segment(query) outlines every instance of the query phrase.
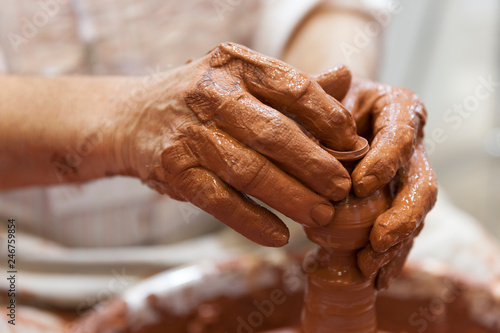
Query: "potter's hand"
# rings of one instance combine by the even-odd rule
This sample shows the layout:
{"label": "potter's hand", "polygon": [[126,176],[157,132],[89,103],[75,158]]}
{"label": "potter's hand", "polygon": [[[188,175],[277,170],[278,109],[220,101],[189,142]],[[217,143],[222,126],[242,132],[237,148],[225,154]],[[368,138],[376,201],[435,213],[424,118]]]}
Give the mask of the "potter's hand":
{"label": "potter's hand", "polygon": [[371,244],[358,253],[358,262],[364,276],[373,276],[378,273],[376,283],[377,289],[385,289],[391,279],[400,273],[413,242],[414,237],[418,235],[423,226],[423,220],[435,203],[437,194],[437,187],[435,175],[429,163],[423,144],[418,142],[410,161],[398,171],[398,175],[394,180],[397,191],[389,209],[378,217],[371,232],[370,239]]}
{"label": "potter's hand", "polygon": [[[423,129],[426,119],[426,110],[418,96],[407,89],[364,80],[358,80],[353,82],[349,91],[342,102],[351,113],[355,119],[359,134],[370,140],[370,151],[358,164],[352,174],[353,190],[357,196],[364,197],[374,193],[378,189],[382,188],[392,180],[400,168],[408,163],[414,151],[417,141],[423,134]],[[330,86],[335,87],[331,79],[322,74],[316,77],[317,82],[330,94]]]}
{"label": "potter's hand", "polygon": [[[411,246],[413,239],[419,232],[425,216],[435,203],[437,191],[436,179],[421,142],[426,116],[426,111],[418,97],[407,89],[385,85],[369,81],[359,81],[354,83],[343,101],[344,105],[351,111],[356,121],[360,135],[371,139],[371,148],[367,155],[359,162],[352,175],[354,193],[359,196],[370,195],[393,179],[397,191],[389,209],[377,218],[370,236],[370,245],[359,253],[359,266],[365,275],[373,276],[378,272],[377,285],[379,289],[386,286],[390,278],[399,274]],[[317,81],[327,90],[327,81],[318,76]]]}
{"label": "potter's hand", "polygon": [[[350,190],[350,176],[341,164],[304,134],[299,124],[321,142],[335,149],[343,150],[353,148],[357,139],[355,124],[349,112],[337,101],[325,93],[314,80],[283,62],[259,54],[239,45],[227,43],[218,46],[201,59],[193,61],[178,69],[164,74],[154,87],[148,87],[138,102],[135,113],[124,125],[129,130],[127,136],[132,139],[123,155],[125,169],[129,169],[152,187],[179,200],[187,200],[209,213],[256,243],[269,246],[282,246],[288,241],[288,230],[283,222],[269,211],[253,202],[247,195],[256,197],[299,223],[310,226],[327,225],[335,213],[329,200],[343,199]],[[341,90],[345,92],[348,86],[341,86]]]}

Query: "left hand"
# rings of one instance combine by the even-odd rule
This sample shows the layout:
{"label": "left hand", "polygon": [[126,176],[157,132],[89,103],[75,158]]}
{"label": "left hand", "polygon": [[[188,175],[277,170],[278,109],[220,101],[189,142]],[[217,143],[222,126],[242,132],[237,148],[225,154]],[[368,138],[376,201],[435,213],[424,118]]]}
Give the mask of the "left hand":
{"label": "left hand", "polygon": [[358,129],[358,134],[368,139],[371,146],[367,155],[360,161],[351,175],[355,194],[360,197],[368,196],[393,181],[396,189],[396,193],[389,209],[377,218],[370,235],[370,244],[358,254],[358,265],[366,277],[373,277],[377,272],[376,285],[379,290],[385,288],[391,278],[399,274],[413,243],[413,239],[421,230],[425,216],[434,205],[437,195],[436,177],[429,163],[422,141],[423,129],[426,119],[426,110],[418,96],[406,88],[396,87],[370,81],[355,81],[345,97],[338,94],[338,90],[334,89],[339,78],[345,77],[346,67],[341,67],[336,70],[316,76],[316,80],[327,93],[336,91],[337,97],[353,115]]}

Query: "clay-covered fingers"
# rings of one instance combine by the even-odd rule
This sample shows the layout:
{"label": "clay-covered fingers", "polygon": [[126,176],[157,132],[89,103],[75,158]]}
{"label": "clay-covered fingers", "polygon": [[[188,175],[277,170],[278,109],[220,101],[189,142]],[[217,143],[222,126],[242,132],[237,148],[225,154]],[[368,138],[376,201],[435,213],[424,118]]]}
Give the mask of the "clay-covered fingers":
{"label": "clay-covered fingers", "polygon": [[[424,124],[426,116],[425,108],[419,98],[410,91],[404,88],[392,87],[385,85],[379,85],[374,91],[366,91],[365,94],[378,96],[371,107],[372,130],[374,136],[371,142],[371,148],[369,152],[357,166],[352,174],[353,188],[356,195],[363,197],[371,194],[378,189],[386,185],[395,175],[398,170],[408,162],[413,153],[415,145]],[[369,96],[365,96],[365,100],[370,100]]]}
{"label": "clay-covered fingers", "polygon": [[437,197],[437,184],[435,175],[429,163],[423,144],[419,141],[407,165],[399,170],[399,186],[390,208],[385,212],[378,216],[372,229],[370,236],[370,242],[373,248],[377,252],[383,252],[406,239],[419,227],[426,215],[434,205]]}
{"label": "clay-covered fingers", "polygon": [[284,113],[302,125],[326,146],[338,150],[348,150],[354,147],[357,141],[356,126],[350,113],[337,101],[330,96],[310,77],[287,64],[274,58],[267,57],[242,46],[230,43],[223,43],[212,52],[211,66],[222,71],[227,75],[228,70],[239,78],[239,84],[260,100]]}
{"label": "clay-covered fingers", "polygon": [[[219,82],[211,75],[209,80],[205,81],[202,87],[198,86],[186,99],[189,106],[198,114],[201,120],[204,115],[206,123],[210,122],[231,136],[247,146],[272,160],[283,170],[296,178],[314,191],[332,200],[340,200],[346,197],[350,190],[351,182],[349,174],[339,162],[306,135],[295,122],[280,112],[260,102],[256,97],[245,91],[237,88],[233,91],[228,91],[215,82]],[[201,101],[210,100],[212,104],[217,106],[209,109]]]}
{"label": "clay-covered fingers", "polygon": [[186,201],[186,199],[179,194],[171,185],[165,182],[165,171],[161,165],[154,165],[151,169],[150,176],[145,182],[145,184],[156,191],[161,194],[165,194],[175,200],[180,201]]}
{"label": "clay-covered fingers", "polygon": [[181,197],[207,212],[236,231],[258,244],[266,246],[277,247],[283,246],[288,242],[289,234],[288,229],[280,219],[268,210],[256,204],[247,197],[224,182],[212,172],[201,167],[198,161],[191,153],[185,141],[180,140],[167,148],[162,155],[162,166],[154,167],[156,178],[171,185]]}
{"label": "clay-covered fingers", "polygon": [[358,259],[358,265],[361,271],[365,277],[370,278],[374,276],[383,265],[385,265],[395,258],[402,249],[407,242],[403,242],[396,245],[392,248],[387,251],[381,253],[374,251],[370,244],[357,253]]}
{"label": "clay-covered fingers", "polygon": [[258,152],[273,160],[282,169],[292,175],[318,193],[332,200],[340,200],[346,197],[351,187],[351,182],[349,174],[337,160],[304,134],[297,124],[279,112],[259,102],[256,98],[249,94],[244,93],[238,97],[227,101],[224,108],[219,109],[220,116],[215,122],[217,126],[232,136]]}
{"label": "clay-covered fingers", "polygon": [[[423,227],[423,222],[413,233],[410,237],[388,249],[387,251],[381,252],[376,252],[370,244],[357,253],[359,267],[364,276],[370,278],[376,275],[385,266],[395,261],[399,262],[401,257],[405,257],[406,253],[410,251],[414,237],[418,236]],[[395,264],[391,264],[392,268]]]}
{"label": "clay-covered fingers", "polygon": [[[200,126],[190,128],[188,145],[191,151],[196,155],[201,166],[211,171],[231,186],[245,194],[253,196],[297,222],[312,227],[323,226],[330,223],[334,215],[334,208],[328,200],[317,194],[277,167],[262,155],[249,148],[242,145],[237,141],[225,133],[217,129],[210,129]],[[166,154],[164,163],[168,163],[168,158]]]}
{"label": "clay-covered fingers", "polygon": [[375,281],[375,285],[376,289],[380,291],[388,288],[390,281],[400,275],[402,271],[407,258],[413,245],[413,236],[407,243],[406,241],[402,248],[392,260],[385,265],[380,269]]}
{"label": "clay-covered fingers", "polygon": [[316,82],[321,86],[326,93],[333,97],[338,101],[342,101],[349,89],[351,84],[352,79],[352,75],[348,67],[341,65],[330,70],[319,74],[313,77]]}
{"label": "clay-covered fingers", "polygon": [[[260,228],[266,232],[257,243],[270,245],[268,237],[272,240],[278,236],[277,243],[270,243],[274,246],[284,239],[288,239],[288,232],[279,219],[267,210],[255,204],[241,193],[255,197],[299,223],[313,227],[328,225],[334,216],[334,208],[328,200],[314,192],[297,180],[280,169],[262,155],[243,145],[226,133],[214,127],[210,128],[203,126],[190,126],[184,136],[166,148],[162,154],[162,167],[154,166],[155,179],[172,185],[182,197],[208,212],[226,224],[255,241],[255,232]],[[241,205],[238,212],[232,212],[235,208],[230,204]],[[263,222],[255,221],[262,217]],[[203,183],[208,181],[211,185]]]}

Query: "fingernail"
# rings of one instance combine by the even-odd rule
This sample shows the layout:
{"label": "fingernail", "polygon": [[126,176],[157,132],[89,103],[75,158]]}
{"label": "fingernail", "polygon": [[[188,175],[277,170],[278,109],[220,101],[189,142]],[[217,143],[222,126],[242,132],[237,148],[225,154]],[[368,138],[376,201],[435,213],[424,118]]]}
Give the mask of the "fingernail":
{"label": "fingernail", "polygon": [[356,196],[360,197],[364,197],[371,194],[378,184],[378,181],[376,176],[372,175],[368,175],[363,177],[358,181],[354,181],[353,187],[355,192]]}
{"label": "fingernail", "polygon": [[287,244],[289,239],[289,233],[288,229],[282,230],[272,229],[268,229],[263,232],[263,233],[265,240],[266,238],[265,244],[266,246],[273,247],[281,247]]}
{"label": "fingernail", "polygon": [[334,209],[332,205],[322,203],[324,204],[318,204],[314,206],[311,212],[311,216],[312,218],[318,226],[325,226],[329,224],[332,220],[334,216]]}
{"label": "fingernail", "polygon": [[342,200],[349,194],[351,187],[351,182],[350,178],[336,178],[331,181],[329,188],[329,191],[331,191],[328,196],[329,199],[334,201],[338,201]]}

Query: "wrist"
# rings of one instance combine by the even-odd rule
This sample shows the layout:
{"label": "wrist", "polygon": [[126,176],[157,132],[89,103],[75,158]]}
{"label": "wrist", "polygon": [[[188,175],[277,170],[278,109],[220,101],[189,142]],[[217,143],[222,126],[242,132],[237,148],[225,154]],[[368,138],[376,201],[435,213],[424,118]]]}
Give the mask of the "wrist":
{"label": "wrist", "polygon": [[114,92],[106,102],[104,115],[98,127],[102,134],[103,146],[103,150],[101,158],[103,169],[106,176],[118,175],[139,177],[138,167],[134,161],[133,147],[135,147],[136,125],[139,115],[138,116],[140,101],[144,94],[143,81],[143,77],[125,77],[114,79]]}
{"label": "wrist", "polygon": [[168,93],[175,89],[169,84],[168,73],[159,73],[154,75],[130,78],[124,78],[118,88],[117,98],[112,101],[111,114],[113,121],[111,122],[109,140],[111,152],[111,159],[107,161],[108,173],[112,174],[136,177],[146,179],[153,162],[159,163],[160,156],[155,155],[163,140],[168,140],[169,134],[168,126],[161,125],[169,123],[169,116],[162,112],[176,103],[169,98],[173,97]]}
{"label": "wrist", "polygon": [[97,78],[84,78],[78,88],[82,96],[87,98],[78,101],[70,100],[69,105],[73,108],[71,117],[67,117],[66,131],[70,132],[65,135],[68,141],[64,143],[65,149],[57,149],[63,154],[55,154],[51,164],[59,182],[80,182],[121,174],[125,174],[123,164],[116,154],[117,138],[120,134],[123,115],[121,106],[126,91],[133,85],[132,79],[115,77],[101,77]]}

